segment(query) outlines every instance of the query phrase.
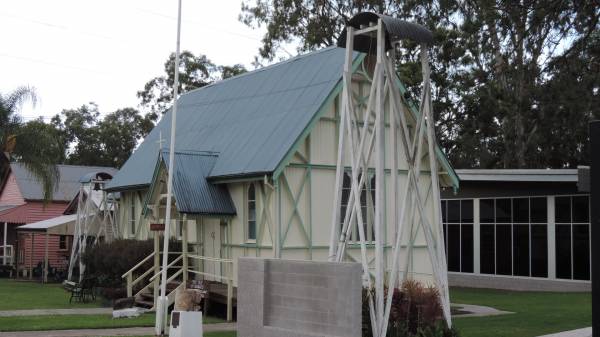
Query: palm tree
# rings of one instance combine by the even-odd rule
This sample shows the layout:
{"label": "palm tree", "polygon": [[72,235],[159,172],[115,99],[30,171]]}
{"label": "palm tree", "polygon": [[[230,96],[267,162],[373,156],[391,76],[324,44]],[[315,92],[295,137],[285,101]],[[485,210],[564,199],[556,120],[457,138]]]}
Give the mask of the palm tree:
{"label": "palm tree", "polygon": [[56,164],[60,158],[55,151],[47,151],[48,147],[39,145],[46,144],[55,144],[56,140],[55,135],[47,132],[39,132],[40,128],[36,124],[24,123],[23,119],[17,113],[24,103],[28,101],[35,105],[37,101],[37,96],[33,88],[23,86],[5,95],[0,94],[0,151],[10,161],[15,161],[25,166],[42,185],[44,196],[44,202],[50,201],[60,176]]}

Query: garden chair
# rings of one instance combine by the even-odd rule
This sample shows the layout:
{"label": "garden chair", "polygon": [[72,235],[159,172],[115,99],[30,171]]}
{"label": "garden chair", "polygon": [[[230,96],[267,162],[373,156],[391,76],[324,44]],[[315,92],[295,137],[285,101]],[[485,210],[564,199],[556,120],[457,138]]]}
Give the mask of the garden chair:
{"label": "garden chair", "polygon": [[81,282],[74,285],[71,290],[71,297],[69,301],[71,303],[74,298],[81,302],[81,301],[85,303],[88,297],[95,301],[94,287],[95,287],[95,278],[84,278]]}

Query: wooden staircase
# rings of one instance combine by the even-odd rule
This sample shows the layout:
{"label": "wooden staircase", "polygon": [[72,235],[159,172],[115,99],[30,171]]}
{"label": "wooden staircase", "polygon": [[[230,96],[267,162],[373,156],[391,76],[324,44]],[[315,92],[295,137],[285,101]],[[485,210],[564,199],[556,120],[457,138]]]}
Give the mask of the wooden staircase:
{"label": "wooden staircase", "polygon": [[[145,289],[141,292],[136,295],[134,305],[138,307],[150,310],[154,310],[154,306],[155,302],[154,297],[154,287],[152,284],[149,288]],[[173,280],[167,284],[167,294],[173,293],[181,285],[181,281],[177,281]]]}

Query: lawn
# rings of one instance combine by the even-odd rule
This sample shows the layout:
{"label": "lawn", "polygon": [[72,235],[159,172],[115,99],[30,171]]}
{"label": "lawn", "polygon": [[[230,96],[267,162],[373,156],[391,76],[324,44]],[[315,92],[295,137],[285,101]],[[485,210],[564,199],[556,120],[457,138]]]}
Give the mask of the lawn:
{"label": "lawn", "polygon": [[60,284],[43,284],[38,282],[18,281],[0,278],[0,293],[3,297],[0,301],[0,310],[38,309],[57,309],[70,308],[93,307],[100,307],[102,302],[98,301],[85,303],[74,302],[73,304],[69,304],[70,293],[64,290]]}
{"label": "lawn", "polygon": [[[128,318],[114,319],[109,315],[74,315],[52,316],[29,316],[7,317],[0,317],[0,331],[22,331],[45,330],[79,329],[88,328],[110,328],[139,327],[154,326],[155,313],[148,313],[135,318]],[[203,322],[205,324],[225,322],[223,320],[212,317],[204,317]]]}
{"label": "lawn", "polygon": [[[237,332],[233,331],[225,331],[221,332],[207,332],[203,334],[203,337],[235,337],[237,336]],[[134,336],[137,337],[156,337],[153,335],[149,335],[147,336]],[[113,336],[116,337],[118,336]]]}
{"label": "lawn", "polygon": [[516,313],[498,316],[465,318],[457,318],[453,320],[454,325],[459,331],[461,337],[531,337],[591,326],[591,293],[558,293],[536,292],[517,292],[497,290],[462,288],[451,288],[451,299],[452,303],[474,304],[495,307],[493,308]]}

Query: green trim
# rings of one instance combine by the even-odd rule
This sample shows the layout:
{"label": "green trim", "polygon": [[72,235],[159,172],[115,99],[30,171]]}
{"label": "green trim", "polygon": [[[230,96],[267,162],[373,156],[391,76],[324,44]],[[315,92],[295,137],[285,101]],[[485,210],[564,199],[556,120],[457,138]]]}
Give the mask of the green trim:
{"label": "green trim", "polygon": [[264,176],[267,174],[263,174],[259,175],[255,175],[246,177],[242,177],[226,179],[227,178],[210,179],[211,184],[225,184],[238,183],[253,182],[260,181],[264,180]]}
{"label": "green trim", "polygon": [[161,155],[160,151],[159,151],[152,178],[151,183],[146,193],[142,207],[142,216],[146,217],[147,216],[148,208],[147,209],[148,203],[150,198],[153,193],[156,183],[158,174],[159,174],[162,161],[161,159]]}
{"label": "green trim", "polygon": [[290,218],[286,226],[286,230],[283,236],[282,243],[284,245],[287,238],[288,233],[291,227],[294,217],[296,215],[300,223],[299,225],[306,240],[310,245],[310,239],[308,234],[306,230],[304,222],[298,208],[299,201],[304,191],[304,187],[306,183],[309,174],[307,169],[307,171],[304,175],[298,191],[296,195],[292,192],[289,183],[285,174],[282,175],[282,181],[285,183],[286,189],[293,203],[293,208],[291,213]]}
{"label": "green trim", "polygon": [[[343,86],[343,81],[341,78],[330,93],[304,129],[287,153],[277,166],[273,174],[274,180],[278,179],[284,169],[289,163],[293,157],[294,154],[307,136],[313,129],[316,124],[342,90]],[[352,70],[354,73],[366,56],[366,54],[361,53],[354,59],[352,66]]]}
{"label": "green trim", "polygon": [[[334,165],[318,164],[309,164],[295,163],[291,163],[287,166],[295,168],[306,168],[317,169],[332,170],[336,170],[336,166]],[[399,169],[398,172],[399,174],[403,174],[407,175],[408,171],[403,169]],[[369,173],[373,173],[375,172],[375,168],[368,168]],[[427,175],[431,173],[430,171],[421,171],[421,174],[423,174]],[[391,173],[391,169],[386,169],[383,171],[387,174]],[[349,170],[352,168],[349,166],[345,166],[344,169]]]}

